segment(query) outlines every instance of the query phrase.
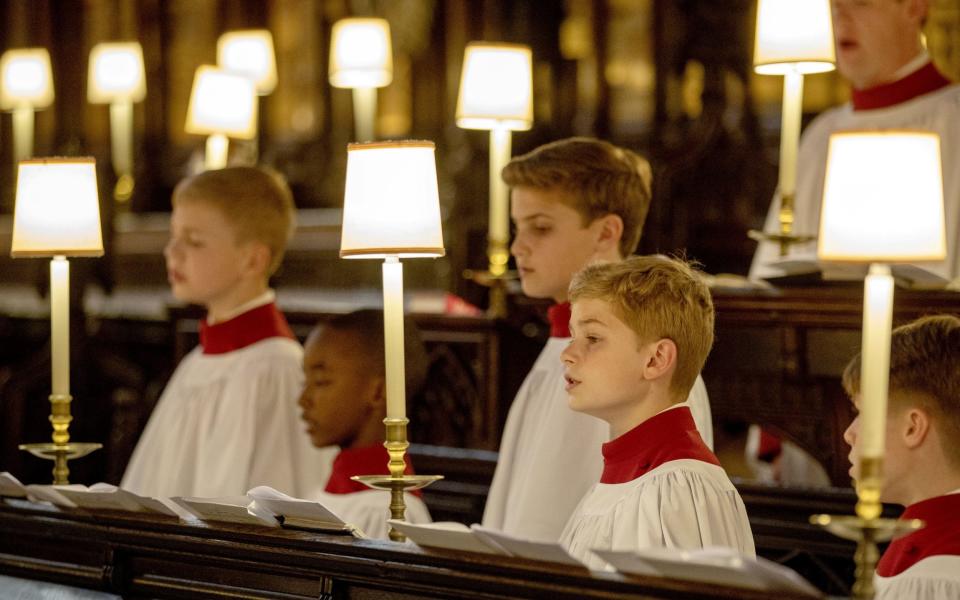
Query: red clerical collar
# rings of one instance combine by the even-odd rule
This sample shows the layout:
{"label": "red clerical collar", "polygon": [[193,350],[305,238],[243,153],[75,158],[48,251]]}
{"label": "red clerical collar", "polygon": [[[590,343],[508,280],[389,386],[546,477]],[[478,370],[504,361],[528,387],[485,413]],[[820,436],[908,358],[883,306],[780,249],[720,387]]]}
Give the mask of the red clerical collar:
{"label": "red clerical collar", "polygon": [[[371,489],[365,485],[349,478],[355,475],[388,475],[389,454],[382,443],[367,447],[342,449],[333,462],[331,475],[324,490],[329,493],[340,494],[352,493]],[[406,464],[405,474],[414,474],[409,456],[405,456]]]}
{"label": "red clerical collar", "polygon": [[901,519],[922,519],[927,524],[924,528],[891,542],[877,565],[877,574],[883,577],[891,577],[901,573],[924,558],[940,555],[960,555],[960,493],[954,493],[925,500],[906,507]]}
{"label": "red clerical collar", "polygon": [[689,407],[682,406],[669,409],[654,416],[617,438],[602,445],[604,467],[600,482],[607,484],[617,484],[632,481],[661,465],[674,460],[691,459],[719,466],[719,461],[704,443],[697,429]]}
{"label": "red clerical collar", "polygon": [[939,72],[932,62],[928,62],[926,65],[897,81],[862,90],[852,89],[852,101],[854,110],[867,110],[884,108],[896,105],[937,90],[949,85],[950,81]]}
{"label": "red clerical collar", "polygon": [[253,309],[224,322],[208,325],[205,318],[200,324],[200,341],[204,354],[223,354],[246,347],[265,339],[276,337],[296,339],[283,315],[272,302]]}
{"label": "red clerical collar", "polygon": [[567,338],[571,337],[569,326],[569,322],[571,317],[571,306],[569,302],[564,302],[552,306],[548,308],[548,316],[550,323],[550,337]]}

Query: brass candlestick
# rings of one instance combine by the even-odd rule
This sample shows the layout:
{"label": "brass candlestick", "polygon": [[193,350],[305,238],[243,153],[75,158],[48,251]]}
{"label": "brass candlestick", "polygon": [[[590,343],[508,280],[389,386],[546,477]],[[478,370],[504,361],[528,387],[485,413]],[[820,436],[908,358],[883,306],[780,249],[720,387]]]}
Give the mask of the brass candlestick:
{"label": "brass candlestick", "polygon": [[759,242],[767,241],[779,243],[780,256],[784,257],[788,254],[790,246],[809,242],[815,240],[817,236],[809,235],[793,235],[795,194],[786,194],[781,196],[781,204],[778,216],[780,228],[778,233],[768,233],[758,230],[748,230],[748,236],[752,239]]}
{"label": "brass candlestick", "polygon": [[[387,490],[391,492],[390,510],[392,519],[405,520],[405,506],[404,492],[420,489],[444,477],[439,475],[406,475],[405,453],[409,445],[407,438],[407,427],[409,420],[405,418],[399,419],[385,418],[386,434],[385,446],[390,458],[388,463],[389,475],[358,475],[350,478],[374,489]],[[391,526],[389,536],[392,541],[403,542],[407,538]]]}
{"label": "brass candlestick", "polygon": [[856,516],[843,515],[839,516],[820,514],[810,516],[810,522],[825,528],[829,532],[839,537],[857,542],[857,547],[854,557],[856,568],[855,574],[856,578],[852,591],[852,597],[857,600],[869,600],[875,597],[874,572],[879,558],[878,543],[887,541],[902,534],[918,530],[926,524],[918,519],[906,520],[881,518],[882,508],[880,497],[882,486],[882,458],[865,458],[861,460],[860,478],[857,484],[858,501],[856,507]]}
{"label": "brass candlestick", "polygon": [[487,314],[496,318],[505,318],[507,314],[507,283],[517,278],[517,271],[508,271],[509,251],[507,242],[502,240],[488,239],[487,253],[488,259],[488,269],[484,271],[478,271],[467,269],[463,271],[463,277],[480,285],[489,288],[489,302]]}
{"label": "brass candlestick", "polygon": [[54,461],[53,478],[53,485],[65,485],[69,483],[69,475],[68,460],[82,457],[102,447],[101,443],[70,443],[68,428],[72,419],[70,408],[72,396],[68,394],[51,394],[49,398],[51,405],[51,414],[49,418],[53,427],[52,443],[35,443],[18,445],[20,450],[28,451],[35,456]]}

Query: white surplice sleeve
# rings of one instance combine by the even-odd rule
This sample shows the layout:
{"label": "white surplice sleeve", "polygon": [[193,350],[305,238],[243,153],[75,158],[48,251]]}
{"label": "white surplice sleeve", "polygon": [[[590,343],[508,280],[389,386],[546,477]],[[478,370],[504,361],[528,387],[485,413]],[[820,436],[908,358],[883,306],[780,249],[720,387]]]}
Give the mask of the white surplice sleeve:
{"label": "white surplice sleeve", "polygon": [[593,553],[593,549],[627,551],[648,548],[698,549],[710,546],[728,547],[751,556],[755,555],[754,542],[743,501],[721,467],[694,460],[684,459],[669,462],[630,482],[621,484],[597,484],[583,500],[564,531],[561,542],[573,556],[583,561],[592,569],[605,569],[607,564]]}
{"label": "white surplice sleeve", "polygon": [[948,555],[942,555],[925,558],[898,575],[887,577],[875,576],[876,600],[895,600],[908,598],[912,600],[955,600],[960,598],[960,556]]}

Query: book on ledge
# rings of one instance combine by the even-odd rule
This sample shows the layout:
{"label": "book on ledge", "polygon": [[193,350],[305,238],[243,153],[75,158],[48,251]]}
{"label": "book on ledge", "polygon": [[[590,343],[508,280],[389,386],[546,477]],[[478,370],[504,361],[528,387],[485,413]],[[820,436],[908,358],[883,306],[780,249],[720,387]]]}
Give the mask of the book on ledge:
{"label": "book on ledge", "polygon": [[284,528],[302,529],[332,533],[340,533],[352,535],[359,538],[366,537],[358,527],[346,522],[328,507],[319,502],[291,497],[268,486],[259,486],[248,491],[247,495],[255,506],[265,509],[275,515]]}
{"label": "book on ledge", "polygon": [[[780,286],[844,282],[862,282],[870,268],[868,264],[826,262],[810,258],[786,258],[768,262],[765,266],[778,270],[779,275],[763,277],[770,283]],[[935,290],[947,288],[951,281],[926,267],[913,264],[890,264],[891,271],[897,286],[905,289],[928,290]]]}
{"label": "book on ledge", "polygon": [[8,472],[0,472],[0,497],[24,498],[27,497],[28,493],[24,485],[14,476]]}
{"label": "book on ledge", "polygon": [[166,500],[141,496],[103,482],[87,486],[80,484],[57,485],[41,484],[31,484],[23,486],[29,500],[48,502],[56,506],[66,508],[79,508],[89,510],[108,510],[159,514],[172,517],[180,517],[177,507]]}
{"label": "book on ledge", "polygon": [[519,538],[476,524],[469,527],[458,522],[440,522],[428,524],[413,524],[392,519],[387,522],[419,546],[459,551],[522,557],[528,559],[584,567],[582,563],[571,556],[560,544],[552,542],[541,542]]}
{"label": "book on ledge", "polygon": [[754,558],[727,547],[710,547],[702,549],[687,551],[670,548],[654,548],[632,551],[615,551],[593,550],[596,554],[621,573],[645,576],[652,576],[768,591],[790,592],[813,597],[821,597],[821,592],[792,569],[760,557]]}

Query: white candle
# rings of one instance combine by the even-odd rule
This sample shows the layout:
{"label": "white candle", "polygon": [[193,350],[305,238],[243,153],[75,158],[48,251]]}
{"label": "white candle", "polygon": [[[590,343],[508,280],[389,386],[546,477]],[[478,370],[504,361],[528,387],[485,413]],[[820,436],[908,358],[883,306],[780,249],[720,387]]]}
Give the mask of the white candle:
{"label": "white candle", "polygon": [[51,330],[52,391],[54,395],[69,395],[69,264],[64,256],[56,256],[51,260],[50,267]]}
{"label": "white candle", "polygon": [[117,175],[132,175],[133,169],[133,104],[128,101],[119,101],[110,104],[111,140],[112,164]]}
{"label": "white candle", "polygon": [[33,153],[34,127],[34,110],[30,107],[19,107],[14,109],[13,114],[14,160],[15,163],[32,157]]}
{"label": "white candle", "polygon": [[781,196],[792,196],[796,188],[796,177],[797,157],[801,124],[803,88],[803,75],[795,71],[791,71],[785,74],[782,103],[782,121],[779,174],[779,188]]}
{"label": "white candle", "polygon": [[501,171],[510,159],[511,151],[511,130],[502,127],[498,127],[490,130],[490,162],[489,185],[490,192],[489,207],[489,241],[506,245],[509,241],[509,231],[508,188],[501,176]]}
{"label": "white candle", "polygon": [[377,106],[377,88],[371,87],[360,87],[352,89],[355,129],[355,141],[360,142],[372,141],[375,140],[375,125]]}
{"label": "white candle", "polygon": [[894,282],[888,265],[872,264],[864,285],[864,306],[861,366],[861,392],[860,425],[858,436],[861,458],[882,458],[884,448],[890,354],[890,340],[892,324],[892,312],[894,293]]}
{"label": "white candle", "polygon": [[387,414],[388,419],[405,419],[405,372],[403,308],[403,274],[401,262],[395,257],[387,257],[383,265],[384,328]]}
{"label": "white candle", "polygon": [[205,166],[206,170],[213,170],[225,168],[228,162],[229,140],[225,135],[217,133],[209,136],[206,141],[205,162]]}

